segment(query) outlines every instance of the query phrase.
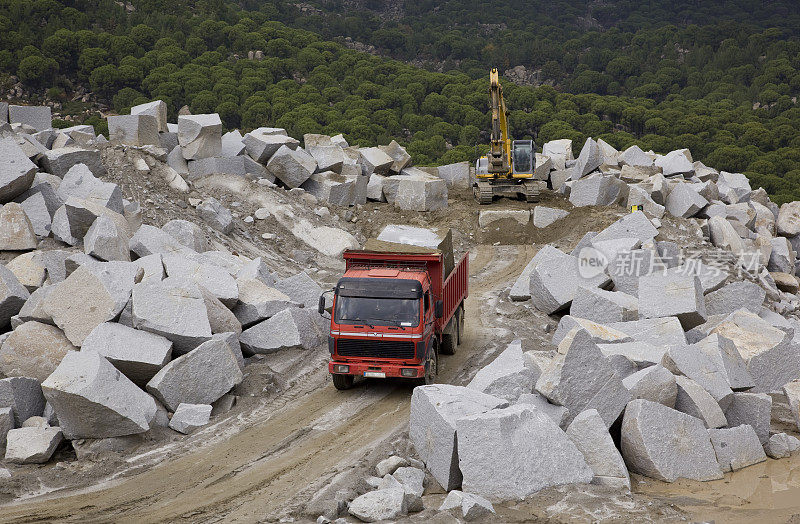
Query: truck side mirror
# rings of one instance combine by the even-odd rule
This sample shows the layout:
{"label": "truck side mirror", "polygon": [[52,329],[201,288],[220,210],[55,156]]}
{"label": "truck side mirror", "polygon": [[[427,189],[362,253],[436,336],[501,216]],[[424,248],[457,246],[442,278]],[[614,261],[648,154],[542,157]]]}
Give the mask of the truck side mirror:
{"label": "truck side mirror", "polygon": [[326,300],[324,294],[320,296],[318,304],[318,311],[321,316],[325,312]]}
{"label": "truck side mirror", "polygon": [[438,300],[435,302],[434,311],[434,315],[436,319],[441,319],[443,316],[443,309],[444,305],[442,300]]}

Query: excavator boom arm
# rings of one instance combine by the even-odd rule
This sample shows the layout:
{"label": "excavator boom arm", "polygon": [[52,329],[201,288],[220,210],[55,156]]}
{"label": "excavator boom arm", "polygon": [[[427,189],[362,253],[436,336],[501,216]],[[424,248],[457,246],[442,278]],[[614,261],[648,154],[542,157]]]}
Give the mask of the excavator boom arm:
{"label": "excavator boom arm", "polygon": [[490,87],[489,92],[492,115],[492,126],[490,150],[488,156],[488,168],[490,173],[501,173],[506,174],[511,171],[511,164],[510,160],[511,148],[511,141],[508,134],[507,112],[500,83],[498,70],[495,68],[490,71]]}

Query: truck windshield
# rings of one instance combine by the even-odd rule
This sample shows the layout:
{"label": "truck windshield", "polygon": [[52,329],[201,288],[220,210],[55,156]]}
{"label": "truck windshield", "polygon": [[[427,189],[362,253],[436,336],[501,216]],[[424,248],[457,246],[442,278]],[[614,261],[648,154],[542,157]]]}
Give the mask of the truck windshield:
{"label": "truck windshield", "polygon": [[419,323],[419,299],[411,299],[356,297],[337,296],[334,314],[334,321],[338,324],[357,324],[390,325],[408,327],[416,327]]}

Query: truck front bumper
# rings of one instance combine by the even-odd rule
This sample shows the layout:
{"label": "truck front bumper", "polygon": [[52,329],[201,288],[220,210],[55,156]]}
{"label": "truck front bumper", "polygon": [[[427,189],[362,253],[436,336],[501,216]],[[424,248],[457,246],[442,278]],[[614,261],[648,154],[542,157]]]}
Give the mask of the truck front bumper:
{"label": "truck front bumper", "polygon": [[423,365],[406,365],[390,363],[360,362],[343,362],[331,360],[329,363],[329,372],[332,374],[338,374],[370,377],[375,378],[416,378],[425,376],[425,369]]}

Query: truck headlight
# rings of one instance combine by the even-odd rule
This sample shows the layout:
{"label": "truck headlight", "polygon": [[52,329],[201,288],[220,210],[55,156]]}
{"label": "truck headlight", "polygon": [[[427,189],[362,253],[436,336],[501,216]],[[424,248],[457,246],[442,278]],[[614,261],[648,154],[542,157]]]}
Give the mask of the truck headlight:
{"label": "truck headlight", "polygon": [[338,364],[334,366],[334,371],[337,373],[348,373],[349,371],[349,366],[347,365],[340,365]]}
{"label": "truck headlight", "polygon": [[402,368],[401,371],[401,376],[406,377],[416,377],[417,375],[417,370],[413,368]]}

